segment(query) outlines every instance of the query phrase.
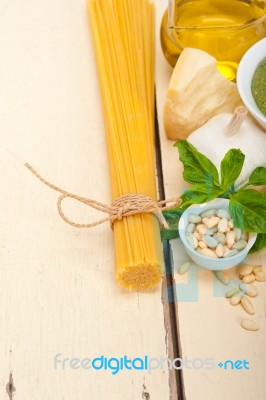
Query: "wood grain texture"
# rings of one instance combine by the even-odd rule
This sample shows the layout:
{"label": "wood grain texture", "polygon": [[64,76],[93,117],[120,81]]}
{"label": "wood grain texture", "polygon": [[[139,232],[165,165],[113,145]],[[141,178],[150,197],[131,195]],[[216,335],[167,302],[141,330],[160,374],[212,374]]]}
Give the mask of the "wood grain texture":
{"label": "wood grain texture", "polygon": [[[188,258],[179,240],[173,240],[171,244],[174,262],[174,274],[177,296],[188,292],[189,282],[193,282],[198,289],[199,296],[198,301],[189,301],[179,300],[177,306],[178,325],[182,356],[190,359],[201,358],[214,358],[216,363],[223,362],[228,359],[237,360],[245,359],[250,362],[250,370],[224,370],[217,367],[213,370],[201,369],[183,369],[185,396],[186,400],[203,400],[207,399],[224,400],[250,400],[254,399],[262,400],[266,398],[265,370],[266,366],[266,343],[265,339],[266,329],[266,283],[255,283],[259,290],[259,296],[252,300],[257,314],[250,318],[259,322],[261,328],[259,332],[247,332],[240,327],[241,319],[251,317],[239,306],[233,307],[228,304],[228,300],[221,296],[216,297],[213,293],[214,279],[211,271],[200,269],[194,265],[191,270],[193,274],[182,276],[177,273],[177,268]],[[174,142],[168,141],[165,135],[163,125],[163,106],[172,69],[165,60],[158,46],[157,57],[157,103],[161,140],[163,171],[166,197],[172,197],[182,192],[185,186],[182,176],[182,166],[178,159],[178,151],[173,146]],[[266,271],[265,258],[266,252],[262,251],[249,257],[249,261],[256,264],[263,264]],[[237,278],[237,269],[235,268],[229,271],[232,278]],[[165,8],[161,3],[161,16]]]}
{"label": "wood grain texture", "polygon": [[[0,92],[0,184],[1,188],[0,205],[0,294],[0,337],[0,398],[7,399],[5,388],[10,370],[10,349],[12,349],[12,367],[17,399],[45,400],[96,399],[135,400],[142,399],[144,385],[152,400],[169,399],[169,375],[166,368],[151,373],[140,371],[123,371],[115,376],[109,371],[55,370],[53,362],[56,353],[62,353],[62,357],[120,357],[124,355],[131,357],[158,357],[167,355],[163,309],[160,290],[147,294],[129,293],[119,288],[115,282],[113,236],[108,224],[98,226],[91,230],[74,229],[61,221],[56,211],[57,194],[38,182],[22,164],[28,161],[47,179],[69,191],[105,202],[110,202],[110,192],[105,137],[96,69],[85,4],[84,0],[15,0],[11,1],[1,0],[0,5]],[[76,221],[86,222],[100,215],[68,199],[64,207],[67,214]]]}

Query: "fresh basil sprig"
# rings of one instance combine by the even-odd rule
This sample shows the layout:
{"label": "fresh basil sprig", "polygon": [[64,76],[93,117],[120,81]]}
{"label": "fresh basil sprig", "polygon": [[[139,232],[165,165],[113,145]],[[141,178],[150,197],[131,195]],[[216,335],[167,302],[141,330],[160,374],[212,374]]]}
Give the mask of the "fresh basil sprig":
{"label": "fresh basil sprig", "polygon": [[178,237],[178,224],[181,213],[189,206],[193,204],[197,204],[210,201],[218,197],[229,198],[229,208],[234,221],[235,226],[240,228],[248,232],[254,232],[258,233],[258,238],[251,251],[254,252],[266,246],[266,195],[253,189],[247,189],[248,186],[255,186],[266,185],[266,167],[259,167],[254,170],[250,176],[248,182],[235,192],[234,184],[241,172],[244,164],[245,156],[240,149],[230,149],[225,155],[220,165],[220,176],[215,166],[206,156],[201,153],[191,144],[185,140],[181,140],[173,145],[178,148],[180,161],[184,164],[183,176],[185,181],[191,184],[190,188],[184,191],[181,197],[182,202],[180,206],[174,209],[164,212],[165,217],[171,228],[167,231],[162,230],[162,239],[169,239]]}

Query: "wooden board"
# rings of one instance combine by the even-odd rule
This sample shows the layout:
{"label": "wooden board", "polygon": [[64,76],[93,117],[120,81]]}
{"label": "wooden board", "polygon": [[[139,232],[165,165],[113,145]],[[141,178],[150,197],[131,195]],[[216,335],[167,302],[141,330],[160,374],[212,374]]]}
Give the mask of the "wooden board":
{"label": "wooden board", "polygon": [[[254,318],[258,321],[261,327],[260,331],[255,333],[245,331],[240,326],[241,319],[249,316],[239,307],[231,307],[223,296],[224,291],[214,279],[211,271],[200,269],[194,265],[188,276],[181,276],[176,273],[177,268],[188,258],[179,240],[173,240],[171,244],[173,254],[174,276],[179,300],[176,304],[178,333],[181,346],[182,358],[194,359],[199,358],[212,358],[216,368],[211,369],[199,368],[201,361],[195,361],[196,368],[182,369],[185,395],[186,400],[224,399],[247,400],[255,399],[262,400],[266,398],[265,370],[266,366],[266,343],[265,339],[266,329],[265,309],[266,299],[266,285],[258,282],[259,296],[252,301],[257,312]],[[174,142],[168,141],[165,136],[162,118],[164,100],[172,70],[164,59],[157,40],[157,103],[161,138],[163,170],[166,198],[176,196],[184,190],[185,184],[182,178],[182,166],[178,159],[178,151],[173,146]],[[218,363],[228,360],[246,360],[250,363],[250,369],[232,370],[218,367]],[[263,264],[266,270],[265,259],[266,252],[262,251],[248,258],[250,262],[256,264]],[[237,272],[235,268],[229,271],[232,278],[237,278]],[[157,13],[162,15],[165,7],[161,2]]]}
{"label": "wooden board", "polygon": [[[61,358],[110,357],[154,357],[167,356],[167,340],[160,289],[148,294],[129,293],[119,288],[114,280],[114,255],[112,231],[107,223],[90,230],[79,230],[66,225],[59,217],[56,210],[57,194],[43,185],[22,165],[28,161],[47,179],[69,191],[110,203],[110,191],[105,139],[97,75],[85,4],[84,0],[15,0],[11,1],[1,0],[0,5],[0,89],[0,183],[1,187],[0,206],[0,263],[1,267],[0,290],[0,338],[0,399],[8,399],[5,386],[12,368],[17,400],[92,399],[135,400],[139,399],[166,400],[170,397],[169,374],[166,366],[151,373],[144,371],[122,371],[113,376],[111,371],[74,370],[66,366],[65,370],[54,368],[54,356],[61,352]],[[85,222],[98,216],[73,201],[66,201],[64,208],[68,215],[77,221]],[[12,353],[10,367],[10,348]]]}

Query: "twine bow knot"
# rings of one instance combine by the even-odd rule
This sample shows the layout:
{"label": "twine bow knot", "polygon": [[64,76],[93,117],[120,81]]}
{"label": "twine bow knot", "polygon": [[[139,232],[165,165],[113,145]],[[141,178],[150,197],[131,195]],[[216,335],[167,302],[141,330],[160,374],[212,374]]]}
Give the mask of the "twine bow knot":
{"label": "twine bow knot", "polygon": [[[168,224],[164,217],[162,212],[180,204],[180,198],[174,198],[156,202],[151,197],[141,194],[129,194],[123,195],[114,201],[111,205],[107,205],[98,201],[76,195],[66,191],[51,183],[46,180],[30,165],[26,162],[25,166],[43,183],[52,189],[60,193],[57,203],[58,212],[61,218],[68,224],[77,228],[90,228],[109,221],[112,226],[115,220],[121,220],[125,217],[137,214],[146,213],[153,213],[158,219],[165,229],[169,229]],[[62,209],[62,201],[67,198],[71,198],[104,213],[105,213],[109,216],[91,223],[83,224],[77,223],[66,216]],[[171,203],[171,205],[167,205],[167,203]]]}

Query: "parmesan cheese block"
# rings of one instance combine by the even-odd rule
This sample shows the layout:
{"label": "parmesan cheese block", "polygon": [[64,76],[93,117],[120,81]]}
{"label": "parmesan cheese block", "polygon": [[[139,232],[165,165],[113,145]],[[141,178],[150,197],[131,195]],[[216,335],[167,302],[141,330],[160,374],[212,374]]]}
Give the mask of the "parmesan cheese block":
{"label": "parmesan cheese block", "polygon": [[226,78],[221,75],[216,66],[217,62],[215,58],[202,50],[191,48],[185,48],[182,52],[175,66],[170,82],[164,108],[164,125],[166,134],[169,140],[185,139],[189,134],[209,120],[213,116],[223,112],[233,112],[236,107],[242,103],[235,83],[231,82]]}

